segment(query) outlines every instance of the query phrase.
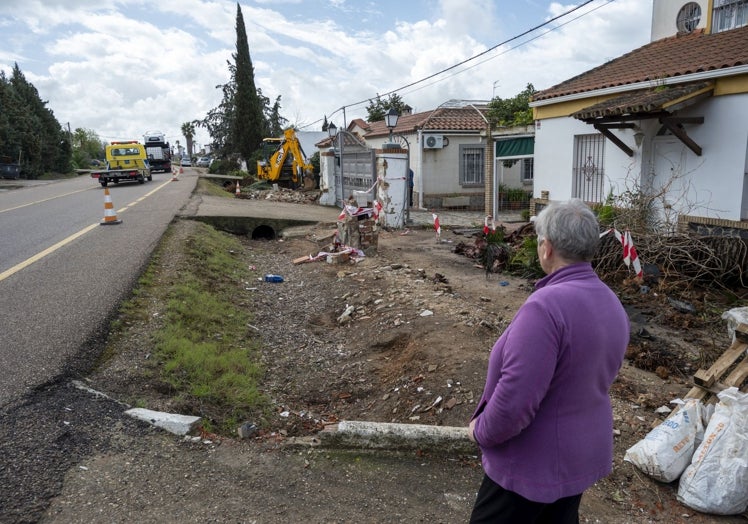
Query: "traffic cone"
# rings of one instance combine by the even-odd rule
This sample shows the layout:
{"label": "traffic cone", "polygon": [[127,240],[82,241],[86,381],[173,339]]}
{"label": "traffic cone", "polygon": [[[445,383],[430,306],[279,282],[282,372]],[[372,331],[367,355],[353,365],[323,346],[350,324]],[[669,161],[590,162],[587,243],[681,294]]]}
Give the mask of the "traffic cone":
{"label": "traffic cone", "polygon": [[108,188],[104,187],[105,203],[105,215],[103,219],[100,223],[100,225],[108,225],[119,224],[123,222],[117,218]]}
{"label": "traffic cone", "polygon": [[172,171],[173,176],[172,177],[171,181],[178,181],[177,175],[178,173],[176,168],[173,168]]}
{"label": "traffic cone", "polygon": [[236,185],[235,196],[238,197],[241,195],[241,191],[239,181],[237,181]]}

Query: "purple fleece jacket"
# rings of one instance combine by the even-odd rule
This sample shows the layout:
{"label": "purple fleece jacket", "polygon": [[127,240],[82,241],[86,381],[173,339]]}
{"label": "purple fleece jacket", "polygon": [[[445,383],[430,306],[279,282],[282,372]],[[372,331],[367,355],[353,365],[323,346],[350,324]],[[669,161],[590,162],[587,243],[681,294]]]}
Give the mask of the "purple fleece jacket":
{"label": "purple fleece jacket", "polygon": [[522,306],[506,330],[497,341],[490,354],[486,384],[475,414],[474,436],[481,450],[484,472],[497,484],[530,500],[545,503],[581,493],[612,470],[613,444],[612,410],[608,393],[622,363],[629,340],[629,320],[618,298],[598,277],[589,263],[578,263],[562,268],[538,281],[534,292]]}

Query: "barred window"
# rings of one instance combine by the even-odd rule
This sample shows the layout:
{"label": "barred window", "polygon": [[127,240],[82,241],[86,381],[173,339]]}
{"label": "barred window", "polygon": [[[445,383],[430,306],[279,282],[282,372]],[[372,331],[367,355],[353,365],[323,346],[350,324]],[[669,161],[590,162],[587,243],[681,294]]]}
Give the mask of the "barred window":
{"label": "barred window", "polygon": [[591,203],[602,203],[604,198],[604,153],[605,139],[603,134],[596,134],[578,135],[574,137],[574,164],[572,196]]}
{"label": "barred window", "polygon": [[464,145],[460,145],[459,183],[463,186],[479,186],[484,185],[484,149],[482,146]]}
{"label": "barred window", "polygon": [[748,0],[714,0],[712,28],[712,33],[720,32],[745,26],[748,22]]}
{"label": "barred window", "polygon": [[534,179],[534,158],[525,158],[521,160],[521,180],[526,183],[531,183]]}
{"label": "barred window", "polygon": [[701,8],[699,4],[695,2],[689,2],[683,6],[682,6],[676,17],[676,25],[679,32],[686,33],[690,33],[696,29],[701,19]]}

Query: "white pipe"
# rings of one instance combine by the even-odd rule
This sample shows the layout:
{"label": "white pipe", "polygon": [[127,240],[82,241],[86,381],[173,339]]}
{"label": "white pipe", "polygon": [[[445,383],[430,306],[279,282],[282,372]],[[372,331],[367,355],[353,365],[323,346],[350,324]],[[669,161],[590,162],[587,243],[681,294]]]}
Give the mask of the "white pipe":
{"label": "white pipe", "polygon": [[423,169],[423,136],[422,131],[420,128],[417,133],[418,147],[418,170],[419,174],[418,181],[418,209],[424,209],[423,192],[423,178],[424,174]]}

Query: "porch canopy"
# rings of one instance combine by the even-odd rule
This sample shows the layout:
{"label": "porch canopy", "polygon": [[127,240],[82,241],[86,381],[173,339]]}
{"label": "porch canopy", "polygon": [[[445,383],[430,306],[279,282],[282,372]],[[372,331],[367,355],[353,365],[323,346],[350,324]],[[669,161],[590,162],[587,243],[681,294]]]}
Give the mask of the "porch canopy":
{"label": "porch canopy", "polygon": [[[534,155],[534,144],[535,140],[534,136],[516,136],[509,138],[502,138],[497,136],[495,139],[495,159],[500,161],[507,160],[517,160],[525,158],[532,158]],[[493,186],[494,190],[491,198],[492,202],[491,207],[493,217],[498,216],[499,210],[498,188],[503,185],[504,179],[504,171],[505,167],[503,162],[497,162],[500,170],[499,174],[494,167],[493,180]]]}
{"label": "porch canopy", "polygon": [[676,85],[660,86],[650,89],[631,91],[585,108],[571,115],[575,118],[590,124],[629,156],[633,156],[633,150],[614,134],[610,129],[634,129],[638,126],[633,121],[657,118],[661,124],[700,157],[702,148],[688,136],[683,126],[685,124],[702,124],[704,117],[678,117],[673,114],[679,110],[692,105],[712,95],[715,85],[707,80]]}
{"label": "porch canopy", "polygon": [[516,158],[524,158],[533,156],[534,152],[534,137],[530,136],[523,137],[503,139],[496,138],[495,148],[496,152],[495,157],[503,159]]}

